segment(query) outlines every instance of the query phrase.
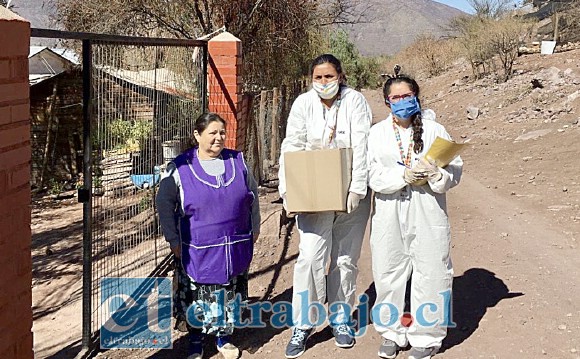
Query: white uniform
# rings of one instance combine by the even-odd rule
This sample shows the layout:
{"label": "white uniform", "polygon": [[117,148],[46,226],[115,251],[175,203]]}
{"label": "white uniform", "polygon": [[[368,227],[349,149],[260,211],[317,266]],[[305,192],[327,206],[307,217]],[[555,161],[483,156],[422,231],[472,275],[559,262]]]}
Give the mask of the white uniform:
{"label": "white uniform", "polygon": [[[395,341],[402,348],[409,343],[414,347],[440,347],[447,331],[446,325],[450,319],[450,306],[453,272],[450,256],[450,230],[446,206],[446,192],[460,182],[463,162],[459,156],[447,166],[440,170],[442,177],[437,182],[431,181],[422,186],[408,186],[403,178],[405,168],[396,162],[402,158],[393,128],[392,114],[387,119],[373,126],[370,131],[368,149],[369,187],[375,191],[374,210],[372,214],[370,239],[372,255],[372,267],[377,296],[374,309],[380,314],[373,318],[375,328],[385,338]],[[451,139],[443,126],[434,121],[423,118],[423,152],[412,155],[412,164],[416,163],[418,158],[423,157],[437,136]],[[404,327],[399,319],[403,315],[406,284],[412,272],[411,294],[411,314],[414,320],[410,327]],[[400,131],[403,148],[408,149],[411,131]],[[425,117],[434,117],[434,113],[425,111]]]}
{"label": "white uniform", "polygon": [[[366,196],[367,191],[368,173],[366,160],[368,135],[372,119],[370,107],[362,94],[350,88],[342,87],[340,105],[337,100],[330,109],[325,110],[317,93],[313,89],[299,96],[294,102],[288,119],[286,137],[282,143],[281,148],[279,175],[279,193],[284,199],[286,192],[284,152],[311,150],[326,148],[353,148],[352,181],[348,190],[366,197],[352,213],[326,212],[303,214],[297,214],[297,225],[300,235],[299,254],[294,269],[293,292],[293,317],[295,326],[301,329],[310,329],[319,317],[316,309],[305,313],[306,308],[302,308],[303,298],[308,298],[308,303],[323,303],[328,299],[329,307],[333,302],[342,301],[354,306],[356,294],[356,279],[358,272],[357,264],[370,211],[370,196]],[[332,322],[337,323],[347,322],[348,318],[344,315],[338,315]],[[329,136],[331,127],[335,129],[335,137]],[[329,267],[328,286],[325,276]]]}

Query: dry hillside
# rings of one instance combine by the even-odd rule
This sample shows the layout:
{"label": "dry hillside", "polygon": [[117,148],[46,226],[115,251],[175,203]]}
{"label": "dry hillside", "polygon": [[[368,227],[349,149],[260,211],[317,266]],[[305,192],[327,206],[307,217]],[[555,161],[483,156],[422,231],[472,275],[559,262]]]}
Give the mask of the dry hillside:
{"label": "dry hillside", "polygon": [[437,37],[446,35],[445,27],[452,18],[465,13],[459,10],[449,6],[429,0],[404,1],[396,0],[368,0],[369,9],[362,23],[347,27],[350,37],[362,54],[370,56],[387,54],[392,55],[412,43],[418,35],[428,33]]}

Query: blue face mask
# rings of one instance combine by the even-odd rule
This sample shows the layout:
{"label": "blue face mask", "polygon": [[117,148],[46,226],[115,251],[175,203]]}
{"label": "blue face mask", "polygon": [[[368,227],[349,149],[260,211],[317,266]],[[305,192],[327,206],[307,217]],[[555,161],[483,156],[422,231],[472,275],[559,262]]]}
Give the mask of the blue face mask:
{"label": "blue face mask", "polygon": [[394,103],[390,103],[391,108],[392,112],[396,117],[404,120],[408,119],[415,114],[420,112],[421,109],[416,96],[409,96],[399,101]]}

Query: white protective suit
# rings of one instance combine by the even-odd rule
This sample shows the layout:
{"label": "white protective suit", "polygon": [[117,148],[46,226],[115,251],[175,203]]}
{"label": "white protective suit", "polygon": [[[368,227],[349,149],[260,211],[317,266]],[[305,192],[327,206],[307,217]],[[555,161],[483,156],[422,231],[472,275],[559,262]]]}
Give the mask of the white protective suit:
{"label": "white protective suit", "polygon": [[[360,201],[358,208],[349,214],[337,212],[301,213],[297,215],[297,225],[300,235],[299,254],[294,268],[293,291],[293,315],[294,325],[301,329],[312,328],[319,318],[318,311],[310,309],[307,313],[301,304],[305,301],[299,294],[307,290],[308,303],[323,303],[328,300],[329,307],[333,302],[342,301],[353,307],[356,295],[357,262],[360,255],[362,241],[370,213],[370,195],[366,196],[367,192],[368,174],[366,159],[367,153],[367,140],[372,118],[370,107],[362,94],[343,85],[341,89],[341,99],[337,114],[337,100],[329,110],[324,110],[320,98],[313,89],[299,96],[294,102],[288,119],[286,137],[282,143],[281,148],[279,175],[279,192],[284,199],[286,192],[284,153],[294,151],[304,151],[326,148],[353,148],[352,180],[349,191],[366,197]],[[332,324],[340,324],[348,321],[348,314],[341,309]],[[328,142],[328,127],[336,122],[336,137],[332,142]],[[328,284],[325,277],[328,268]]]}
{"label": "white protective suit", "polygon": [[[403,179],[405,167],[397,163],[401,158],[399,146],[394,133],[392,114],[387,119],[373,126],[370,131],[368,149],[369,186],[375,193],[374,209],[372,214],[370,242],[371,246],[373,275],[377,294],[373,315],[380,313],[380,318],[373,317],[375,329],[385,338],[395,341],[402,348],[409,343],[414,347],[440,347],[447,331],[445,324],[451,319],[449,306],[451,295],[453,272],[450,256],[450,229],[446,206],[446,192],[460,182],[463,161],[459,156],[443,169],[439,169],[443,176],[437,181],[431,180],[423,186],[409,186]],[[418,154],[413,153],[412,164],[417,163],[419,158],[424,156],[437,136],[451,139],[443,126],[434,121],[434,111],[428,110],[423,112],[423,151]],[[415,320],[408,328],[401,324],[400,318],[404,311],[406,284],[411,274],[411,314]],[[408,148],[411,132],[402,130],[400,135],[404,150]],[[418,320],[417,312],[423,320]]]}

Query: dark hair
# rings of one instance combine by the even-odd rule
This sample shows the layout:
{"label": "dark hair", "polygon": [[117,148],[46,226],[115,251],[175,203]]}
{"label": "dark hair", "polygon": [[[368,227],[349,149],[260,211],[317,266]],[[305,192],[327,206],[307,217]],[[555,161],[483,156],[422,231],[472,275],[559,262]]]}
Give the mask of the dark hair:
{"label": "dark hair", "polygon": [[324,54],[315,58],[311,63],[309,73],[311,78],[313,76],[313,72],[315,67],[326,63],[330,63],[335,69],[339,75],[339,83],[344,84],[346,81],[346,77],[343,71],[340,60],[331,54]]}
{"label": "dark hair", "polygon": [[210,123],[215,122],[221,122],[225,127],[227,126],[226,121],[217,114],[212,112],[205,112],[197,118],[194,124],[194,130],[191,135],[191,141],[194,147],[198,145],[197,139],[196,141],[194,134],[194,131],[196,131],[200,134],[207,129]]}
{"label": "dark hair", "polygon": [[[397,74],[393,77],[389,77],[385,83],[383,89],[383,94],[386,102],[389,103],[388,96],[390,93],[391,85],[399,83],[404,83],[408,84],[411,89],[414,93],[420,106],[420,88],[417,82],[411,77],[407,75]],[[416,114],[411,117],[411,123],[413,130],[414,152],[418,154],[422,151],[424,146],[422,138],[423,131],[422,124],[422,116],[420,111]]]}

